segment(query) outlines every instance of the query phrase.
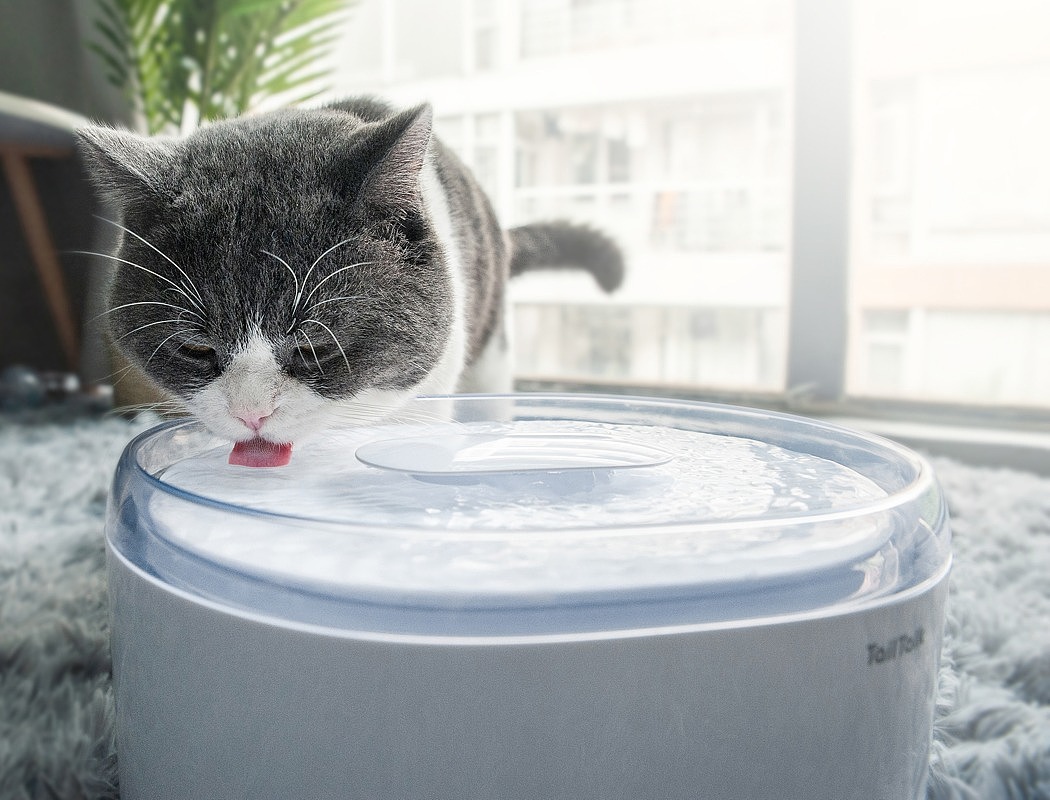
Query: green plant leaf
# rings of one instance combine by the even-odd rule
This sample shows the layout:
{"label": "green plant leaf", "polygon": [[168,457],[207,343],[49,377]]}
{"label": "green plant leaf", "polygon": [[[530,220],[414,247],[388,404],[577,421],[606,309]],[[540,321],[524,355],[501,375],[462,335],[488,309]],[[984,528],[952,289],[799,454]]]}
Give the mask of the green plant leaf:
{"label": "green plant leaf", "polygon": [[93,22],[95,37],[92,47],[105,64],[107,80],[132,96],[134,107],[141,111],[150,134],[179,129],[185,108],[194,107],[201,122],[243,112],[266,100],[298,91],[295,101],[316,96],[325,73],[313,68],[339,38],[334,26],[344,18],[353,0],[107,0],[97,0],[98,16]]}
{"label": "green plant leaf", "polygon": [[122,61],[116,58],[107,50],[95,44],[89,44],[89,48],[92,52],[96,53],[109,69],[107,80],[112,84],[118,86],[122,86],[126,83],[128,75],[128,69],[126,61]]}

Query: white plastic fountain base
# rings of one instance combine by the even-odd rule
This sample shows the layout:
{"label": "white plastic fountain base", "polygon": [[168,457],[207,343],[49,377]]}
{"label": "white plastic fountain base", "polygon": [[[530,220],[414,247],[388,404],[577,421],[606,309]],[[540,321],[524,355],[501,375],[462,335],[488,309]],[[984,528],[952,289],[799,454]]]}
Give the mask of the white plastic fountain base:
{"label": "white plastic fountain base", "polygon": [[[531,394],[456,398],[451,422],[395,422],[298,448],[289,467],[254,470],[225,464],[229,448],[189,422],[163,425],[129,444],[115,478],[107,530],[121,789],[124,800],[179,798],[319,798],[491,800],[725,799],[912,800],[923,796],[950,555],[945,505],[929,466],[916,454],[886,440],[795,417],[724,406],[648,399]],[[449,402],[423,399],[403,416],[429,420]]]}

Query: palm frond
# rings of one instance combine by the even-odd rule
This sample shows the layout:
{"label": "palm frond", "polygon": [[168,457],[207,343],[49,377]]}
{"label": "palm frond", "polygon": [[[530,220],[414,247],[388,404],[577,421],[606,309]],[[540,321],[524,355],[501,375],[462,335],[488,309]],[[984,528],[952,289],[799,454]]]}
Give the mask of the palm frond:
{"label": "palm frond", "polygon": [[288,102],[302,102],[317,95],[326,73],[316,67],[338,38],[332,28],[348,11],[354,0],[97,0],[98,15],[94,23],[96,39],[90,46],[103,62],[108,80],[129,95],[149,134],[181,129],[187,109],[192,108],[200,122],[246,112],[269,98],[288,95]]}

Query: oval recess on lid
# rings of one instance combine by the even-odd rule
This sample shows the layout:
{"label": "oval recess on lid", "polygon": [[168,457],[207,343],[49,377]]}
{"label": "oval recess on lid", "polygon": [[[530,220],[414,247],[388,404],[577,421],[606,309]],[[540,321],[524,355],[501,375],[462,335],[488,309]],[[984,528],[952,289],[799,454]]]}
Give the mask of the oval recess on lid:
{"label": "oval recess on lid", "polygon": [[359,447],[356,452],[357,459],[368,466],[418,475],[439,476],[491,475],[514,473],[549,473],[584,470],[626,469],[655,466],[666,463],[674,457],[670,453],[634,440],[609,435],[583,434],[454,434],[424,437],[408,437],[373,441]]}

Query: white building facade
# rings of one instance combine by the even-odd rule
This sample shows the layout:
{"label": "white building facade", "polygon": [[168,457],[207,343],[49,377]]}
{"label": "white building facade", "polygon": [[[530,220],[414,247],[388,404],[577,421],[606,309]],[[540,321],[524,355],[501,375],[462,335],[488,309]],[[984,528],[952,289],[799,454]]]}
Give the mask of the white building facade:
{"label": "white building facade", "polygon": [[[628,276],[621,291],[606,297],[583,275],[530,275],[513,283],[519,377],[779,393],[787,389],[792,173],[794,0],[358,0],[335,58],[335,94],[376,93],[404,106],[427,99],[435,107],[437,133],[461,154],[489,192],[506,227],[558,216],[596,224],[618,239],[628,255]],[[854,0],[851,199],[848,310],[847,392],[854,396],[1050,408],[1050,102],[1050,3],[1037,0]]]}
{"label": "white building facade", "polygon": [[606,297],[583,275],[530,275],[513,282],[518,375],[525,377],[733,387],[779,391],[783,384],[786,321],[789,141],[790,14],[785,0],[745,0],[732,3],[654,0],[360,0],[338,57],[336,82],[340,93],[373,92],[405,105],[427,99],[435,108],[437,134],[466,160],[490,194],[505,227],[553,217],[593,223],[612,235],[627,252],[628,274],[623,289]]}
{"label": "white building facade", "polygon": [[848,384],[854,394],[1015,406],[1050,407],[1050,100],[1050,3],[1035,0],[857,0],[855,15],[855,165],[853,180],[851,331]]}

